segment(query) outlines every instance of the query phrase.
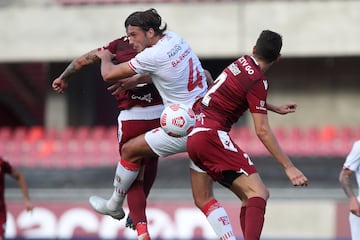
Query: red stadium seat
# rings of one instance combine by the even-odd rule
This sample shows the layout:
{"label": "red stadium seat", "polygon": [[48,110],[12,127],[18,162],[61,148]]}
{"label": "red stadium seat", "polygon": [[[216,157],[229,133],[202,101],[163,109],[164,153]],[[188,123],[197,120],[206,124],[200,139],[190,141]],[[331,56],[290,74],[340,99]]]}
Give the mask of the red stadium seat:
{"label": "red stadium seat", "polygon": [[79,141],[86,139],[90,137],[90,133],[91,131],[89,127],[83,126],[82,127],[76,128],[74,134],[74,138],[81,140]]}
{"label": "red stadium seat", "polygon": [[106,128],[103,126],[97,126],[93,128],[90,133],[90,138],[93,139],[101,139],[105,137],[106,137]]}
{"label": "red stadium seat", "polygon": [[26,139],[28,131],[28,129],[24,127],[18,127],[14,129],[12,136],[13,139],[18,140],[22,140]]}
{"label": "red stadium seat", "polygon": [[0,130],[0,140],[7,140],[11,138],[12,134],[12,129],[9,127],[1,127]]}

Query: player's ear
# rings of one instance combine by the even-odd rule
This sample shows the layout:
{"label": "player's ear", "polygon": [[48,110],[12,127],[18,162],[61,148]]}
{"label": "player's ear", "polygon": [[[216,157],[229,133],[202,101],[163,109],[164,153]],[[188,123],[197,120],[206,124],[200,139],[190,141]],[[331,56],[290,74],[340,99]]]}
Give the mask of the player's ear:
{"label": "player's ear", "polygon": [[279,62],[281,57],[281,54],[279,54],[275,61],[275,62]]}
{"label": "player's ear", "polygon": [[256,46],[253,46],[253,51],[252,52],[255,56],[256,52]]}
{"label": "player's ear", "polygon": [[153,38],[155,36],[155,32],[153,28],[150,28],[146,33],[148,38]]}

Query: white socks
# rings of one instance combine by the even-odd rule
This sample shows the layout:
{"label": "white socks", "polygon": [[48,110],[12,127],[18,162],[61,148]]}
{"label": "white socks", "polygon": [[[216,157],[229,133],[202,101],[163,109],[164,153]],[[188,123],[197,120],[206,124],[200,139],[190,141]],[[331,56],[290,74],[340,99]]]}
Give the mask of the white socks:
{"label": "white socks", "polygon": [[113,182],[114,189],[113,193],[111,197],[107,202],[107,206],[109,210],[116,210],[123,207],[122,206],[127,192],[130,187],[137,177],[140,168],[140,164],[127,162],[122,159],[118,162],[117,166],[114,179],[114,184]]}
{"label": "white socks", "polygon": [[206,205],[202,210],[211,226],[220,240],[236,240],[236,238],[231,225],[229,217],[227,213],[223,207],[217,202],[218,201],[214,199],[209,202]]}

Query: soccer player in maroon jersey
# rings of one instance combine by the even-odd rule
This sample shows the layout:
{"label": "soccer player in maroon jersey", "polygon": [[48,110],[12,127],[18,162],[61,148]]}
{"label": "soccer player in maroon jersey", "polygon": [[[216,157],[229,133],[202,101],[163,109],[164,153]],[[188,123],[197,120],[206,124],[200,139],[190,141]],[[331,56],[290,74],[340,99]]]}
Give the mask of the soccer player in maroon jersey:
{"label": "soccer player in maroon jersey", "polygon": [[5,174],[8,174],[15,179],[18,183],[21,189],[23,195],[24,201],[24,203],[26,211],[32,211],[33,209],[34,208],[29,196],[26,181],[22,173],[17,170],[11,165],[9,161],[5,160],[4,158],[0,156],[0,222],[1,226],[0,233],[0,240],[3,240],[4,238],[6,226],[6,212],[7,214],[5,199],[4,200],[5,184]]}
{"label": "soccer player in maroon jersey", "polygon": [[[120,112],[118,118],[118,129],[119,151],[121,156],[121,146],[130,139],[159,126],[159,118],[163,109],[162,100],[148,75],[139,75],[126,81],[120,86],[121,90],[115,94]],[[127,198],[128,205],[130,212],[126,225],[134,229],[136,228],[139,238],[144,239],[148,236],[147,223],[147,219],[145,213],[146,203],[146,199],[154,182],[157,171],[158,157],[142,158],[143,166],[142,174],[139,174],[137,179],[129,190]],[[52,87],[56,92],[61,93],[68,87],[68,78],[87,65],[99,62],[100,59],[96,56],[96,52],[100,49],[95,49],[73,60],[60,76],[53,81]],[[111,42],[105,48],[115,55],[113,60],[115,64],[125,62],[135,56],[137,52],[130,44],[126,36]],[[120,220],[124,216],[118,216],[116,213],[108,212],[108,215]],[[138,87],[136,83],[142,83]],[[149,82],[149,84],[144,84],[144,82]]]}
{"label": "soccer player in maroon jersey", "polygon": [[294,166],[292,162],[280,147],[269,125],[267,114],[267,93],[269,85],[265,73],[273,64],[279,60],[282,43],[282,37],[277,33],[265,29],[260,35],[254,47],[252,56],[244,55],[225,68],[209,89],[205,96],[197,101],[193,107],[197,117],[196,128],[188,135],[187,148],[190,157],[195,164],[205,171],[216,181],[227,187],[238,196],[242,203],[240,215],[240,224],[245,240],[251,240],[260,239],[264,218],[266,204],[269,194],[248,154],[230,139],[229,132],[232,126],[242,115],[246,110],[250,111],[254,123],[256,134],[267,149],[283,168],[291,182],[295,186],[307,186],[308,180],[301,171]]}

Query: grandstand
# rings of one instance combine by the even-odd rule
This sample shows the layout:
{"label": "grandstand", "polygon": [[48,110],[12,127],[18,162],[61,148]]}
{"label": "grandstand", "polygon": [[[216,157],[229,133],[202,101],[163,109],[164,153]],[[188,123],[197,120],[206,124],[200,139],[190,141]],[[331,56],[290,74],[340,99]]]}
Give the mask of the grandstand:
{"label": "grandstand", "polygon": [[[239,122],[231,135],[251,155],[264,179],[265,183],[273,190],[274,204],[284,205],[284,198],[297,205],[300,198],[309,201],[309,211],[320,210],[326,218],[306,224],[316,226],[317,231],[296,230],[289,225],[289,234],[276,232],[276,224],[285,224],[270,213],[269,217],[274,224],[264,230],[265,237],[272,239],[300,239],[345,239],[349,238],[345,217],[339,213],[345,209],[344,196],[337,182],[337,175],[353,141],[360,138],[360,84],[358,70],[360,62],[359,29],[357,25],[360,20],[360,2],[355,0],[294,0],[260,0],[256,1],[240,0],[2,0],[0,4],[0,83],[0,154],[8,158],[26,174],[34,199],[53,209],[49,202],[59,201],[59,205],[81,201],[83,209],[87,207],[86,202],[88,195],[95,191],[105,195],[110,193],[114,166],[118,158],[118,146],[116,136],[116,117],[118,113],[114,99],[106,90],[106,85],[101,78],[98,65],[88,67],[71,80],[69,89],[64,95],[58,95],[51,90],[50,83],[68,64],[73,58],[89,50],[99,47],[124,34],[122,21],[130,13],[138,9],[157,8],[171,30],[175,30],[185,37],[199,55],[204,66],[215,76],[236,57],[250,51],[254,40],[260,30],[267,28],[279,31],[284,36],[283,59],[268,73],[271,84],[269,99],[272,103],[279,104],[294,100],[298,105],[297,113],[284,116],[269,114],[274,131],[285,150],[310,179],[310,185],[307,191],[294,192],[290,188],[287,178],[262,146],[254,134],[249,119]],[[154,203],[166,199],[172,208],[171,201],[182,199],[185,206],[192,205],[188,179],[186,153],[160,160],[159,175],[151,198]],[[15,217],[22,217],[17,202],[19,195],[13,182],[8,182],[10,205]],[[216,189],[221,198],[231,202],[231,196],[216,184]],[[16,229],[24,235],[26,231],[17,225]],[[306,220],[318,217],[309,213]],[[297,206],[291,206],[291,211],[296,212]],[[179,169],[185,170],[185,174],[179,174]],[[57,219],[62,214],[55,211]],[[62,188],[54,191],[49,188]]]}

